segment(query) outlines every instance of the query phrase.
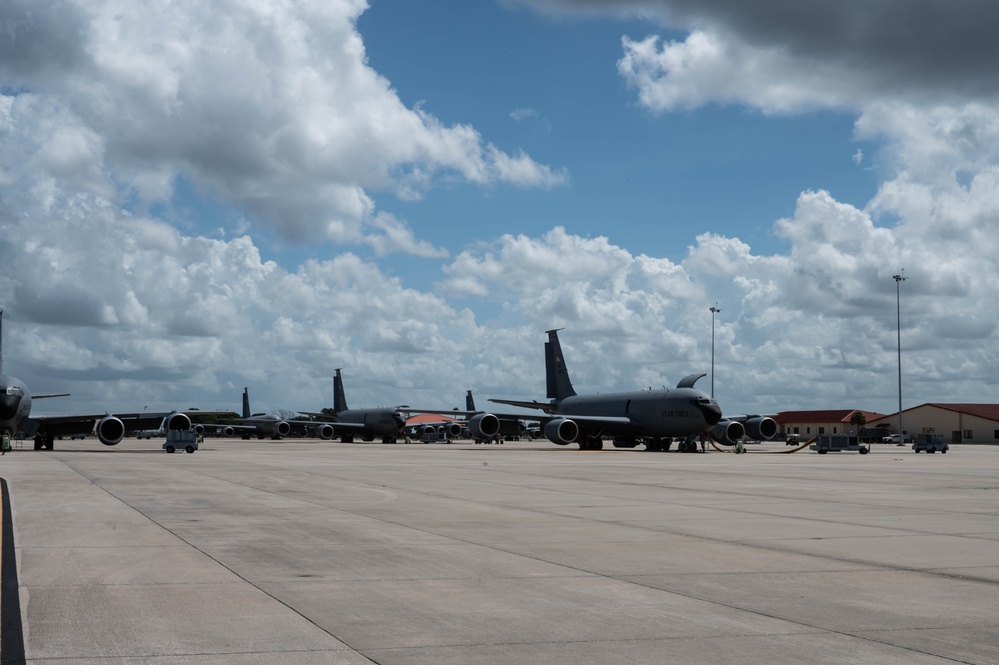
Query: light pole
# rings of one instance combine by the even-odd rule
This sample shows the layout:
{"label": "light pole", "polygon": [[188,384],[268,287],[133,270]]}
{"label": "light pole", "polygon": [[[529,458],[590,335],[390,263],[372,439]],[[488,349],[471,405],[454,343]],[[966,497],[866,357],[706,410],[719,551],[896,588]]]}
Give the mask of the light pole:
{"label": "light pole", "polygon": [[898,445],[903,445],[904,439],[902,417],[902,385],[901,362],[900,325],[900,282],[906,279],[901,273],[904,269],[898,274],[893,275],[893,279],[896,281],[897,311],[897,333],[898,365],[898,395],[899,441]]}
{"label": "light pole", "polygon": [[711,306],[710,310],[712,314],[712,326],[711,349],[711,397],[714,398],[714,376],[715,372],[714,370],[715,348],[715,315],[721,311],[717,306]]}

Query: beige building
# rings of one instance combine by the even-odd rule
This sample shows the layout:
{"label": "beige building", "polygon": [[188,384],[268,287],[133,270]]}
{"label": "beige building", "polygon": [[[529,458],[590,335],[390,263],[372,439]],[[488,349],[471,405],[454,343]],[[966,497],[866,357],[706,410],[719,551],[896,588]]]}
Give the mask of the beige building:
{"label": "beige building", "polygon": [[[948,443],[963,443],[994,444],[999,443],[999,404],[954,404],[928,403],[902,411],[902,426],[908,435],[914,437],[920,433],[941,434]],[[868,419],[867,428],[886,424],[893,434],[898,431],[899,414],[886,415],[874,420]]]}
{"label": "beige building", "polygon": [[836,410],[789,411],[781,412],[774,418],[779,428],[779,435],[785,438],[791,435],[796,435],[808,439],[823,434],[859,434],[856,426],[851,423],[854,413],[859,411],[865,418],[865,428],[874,428],[872,421],[880,422],[885,418],[884,414],[865,411],[861,409],[840,409]]}

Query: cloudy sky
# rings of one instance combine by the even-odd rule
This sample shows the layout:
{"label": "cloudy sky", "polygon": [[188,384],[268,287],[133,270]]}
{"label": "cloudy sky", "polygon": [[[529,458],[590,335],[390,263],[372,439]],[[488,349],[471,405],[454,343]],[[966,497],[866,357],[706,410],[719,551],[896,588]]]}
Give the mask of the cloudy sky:
{"label": "cloudy sky", "polygon": [[999,4],[983,1],[880,0],[860,2],[704,0],[443,0],[429,4],[398,0],[171,0],[8,0],[0,6],[0,300],[4,313],[4,368],[38,392],[70,390],[74,397],[38,404],[59,411],[174,407],[235,408],[248,385],[255,410],[314,410],[330,403],[332,369],[343,367],[350,406],[406,404],[445,408],[461,404],[466,388],[487,397],[544,398],[543,331],[558,326],[576,389],[593,392],[671,385],[687,374],[711,371],[711,306],[715,304],[715,393],[727,413],[855,407],[891,413],[897,409],[896,282],[900,270],[903,406],[929,402],[995,402],[999,369],[995,285],[999,268],[999,39]]}

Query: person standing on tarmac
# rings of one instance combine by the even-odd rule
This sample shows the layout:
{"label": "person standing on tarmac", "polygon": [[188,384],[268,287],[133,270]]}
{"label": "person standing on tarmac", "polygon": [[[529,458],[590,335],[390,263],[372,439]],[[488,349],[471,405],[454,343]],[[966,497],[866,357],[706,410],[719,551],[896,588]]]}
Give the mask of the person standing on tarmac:
{"label": "person standing on tarmac", "polygon": [[10,435],[9,431],[4,431],[2,437],[2,442],[0,442],[0,455],[3,455],[7,452],[11,450]]}

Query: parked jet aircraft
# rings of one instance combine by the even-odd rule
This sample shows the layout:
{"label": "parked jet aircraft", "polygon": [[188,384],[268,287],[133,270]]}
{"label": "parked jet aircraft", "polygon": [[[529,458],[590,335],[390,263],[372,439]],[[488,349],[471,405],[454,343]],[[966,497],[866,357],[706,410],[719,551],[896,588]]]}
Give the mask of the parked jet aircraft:
{"label": "parked jet aircraft", "polygon": [[269,436],[272,440],[278,440],[294,432],[304,437],[307,433],[307,427],[298,421],[289,421],[276,415],[264,415],[252,416],[249,401],[248,388],[244,387],[242,399],[242,417],[227,423],[219,427],[220,433],[225,436],[231,436],[237,432],[244,440],[255,436],[258,440]]}
{"label": "parked jet aircraft", "polygon": [[[49,415],[31,416],[32,401],[38,399],[68,396],[68,393],[59,393],[32,395],[26,384],[12,376],[4,375],[2,371],[2,350],[0,350],[0,432],[6,432],[12,435],[19,431],[34,439],[34,450],[53,449],[56,436],[69,436],[94,432],[102,444],[109,446],[117,445],[127,435],[137,430],[154,430],[161,427],[166,430],[190,430],[193,424],[187,412],[151,412],[86,414],[53,416]],[[0,345],[2,345],[2,310],[0,310]]]}
{"label": "parked jet aircraft", "polygon": [[[526,435],[528,430],[526,422],[523,418],[498,416],[499,425],[497,436],[500,440],[504,439],[509,440],[519,440],[520,437]],[[466,396],[466,408],[470,418],[481,413],[486,413],[481,409],[476,409],[471,390],[468,390]]]}
{"label": "parked jet aircraft", "polygon": [[[777,426],[772,418],[760,415],[723,418],[721,408],[708,394],[694,388],[696,381],[707,374],[692,374],[679,381],[675,389],[654,390],[578,396],[570,381],[556,330],[549,330],[545,347],[548,402],[494,399],[489,401],[525,408],[539,409],[547,414],[540,417],[545,437],[559,446],[577,442],[582,450],[602,449],[604,437],[611,437],[615,447],[633,448],[643,441],[647,450],[668,450],[674,438],[680,439],[680,451],[695,451],[698,436],[709,434],[722,445],[734,445],[744,437],[768,440],[776,436]],[[469,418],[469,430],[473,437],[489,438],[498,432],[500,418],[516,417],[483,412]]]}
{"label": "parked jet aircraft", "polygon": [[[396,443],[397,439],[405,436],[406,419],[401,410],[409,407],[385,407],[362,409],[351,409],[347,407],[340,368],[335,369],[334,386],[333,420],[323,423],[331,428],[330,437],[339,435],[343,443],[352,443],[355,436],[360,436],[365,441],[371,441],[380,436],[384,443]],[[302,412],[306,415],[322,418],[329,418],[330,414]]]}

